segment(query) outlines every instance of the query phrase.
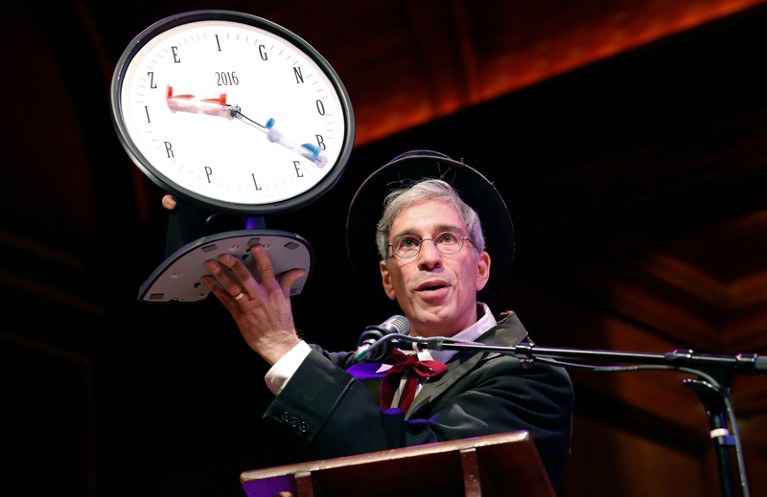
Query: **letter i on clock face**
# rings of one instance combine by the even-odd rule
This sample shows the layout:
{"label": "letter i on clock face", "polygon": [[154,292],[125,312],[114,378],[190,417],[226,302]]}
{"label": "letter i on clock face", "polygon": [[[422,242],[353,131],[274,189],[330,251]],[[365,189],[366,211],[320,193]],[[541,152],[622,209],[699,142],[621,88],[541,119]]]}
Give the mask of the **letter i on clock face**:
{"label": "letter i on clock face", "polygon": [[111,97],[112,117],[121,142],[136,165],[157,185],[176,196],[215,210],[258,215],[301,208],[331,188],[341,176],[354,142],[354,118],[348,94],[334,70],[318,52],[297,35],[265,19],[243,13],[217,10],[200,10],[172,16],[155,23],[133,39],[117,63],[112,82]]}

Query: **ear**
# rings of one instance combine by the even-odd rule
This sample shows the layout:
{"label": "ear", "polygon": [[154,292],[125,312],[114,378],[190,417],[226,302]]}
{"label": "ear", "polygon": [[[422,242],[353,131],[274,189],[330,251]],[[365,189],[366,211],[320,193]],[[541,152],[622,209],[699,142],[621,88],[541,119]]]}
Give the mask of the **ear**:
{"label": "ear", "polygon": [[383,287],[386,294],[390,299],[390,300],[394,300],[396,298],[391,278],[391,274],[385,262],[383,261],[379,261],[379,267],[381,274]]}
{"label": "ear", "polygon": [[489,280],[491,261],[489,255],[485,250],[478,255],[477,260],[477,273],[476,288],[477,292],[481,291],[485,286]]}

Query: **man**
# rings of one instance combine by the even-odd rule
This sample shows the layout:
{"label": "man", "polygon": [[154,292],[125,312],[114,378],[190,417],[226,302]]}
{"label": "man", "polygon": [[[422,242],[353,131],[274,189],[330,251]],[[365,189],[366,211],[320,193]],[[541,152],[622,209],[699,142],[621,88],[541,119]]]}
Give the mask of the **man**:
{"label": "man", "polygon": [[[446,371],[439,368],[436,376],[421,380],[412,404],[400,406],[404,399],[395,382],[385,401],[378,398],[386,365],[357,363],[355,352],[330,353],[300,340],[295,328],[289,296],[290,286],[305,273],[297,269],[276,276],[263,246],[251,248],[261,280],[260,284],[240,259],[227,254],[205,263],[211,274],[202,280],[232,315],[246,343],[272,366],[267,375],[267,385],[276,396],[264,415],[286,429],[297,442],[317,458],[344,456],[414,445],[519,430],[529,430],[554,487],[558,489],[569,450],[573,397],[571,381],[564,369],[542,362],[525,363],[512,355],[495,352],[425,350],[418,352],[419,359],[441,361],[447,365]],[[498,323],[487,304],[500,296],[513,256],[513,230],[506,206],[495,188],[478,172],[443,155],[428,151],[415,151],[400,156],[373,174],[359,189],[350,208],[347,224],[348,250],[355,268],[374,267],[386,295],[398,304],[409,323],[411,337],[448,337],[491,345],[509,346],[531,341],[515,313],[505,312]],[[376,221],[383,195],[387,193],[383,215]],[[487,223],[484,234],[477,211]],[[400,385],[409,376],[400,372]],[[485,250],[486,238],[494,256]]]}

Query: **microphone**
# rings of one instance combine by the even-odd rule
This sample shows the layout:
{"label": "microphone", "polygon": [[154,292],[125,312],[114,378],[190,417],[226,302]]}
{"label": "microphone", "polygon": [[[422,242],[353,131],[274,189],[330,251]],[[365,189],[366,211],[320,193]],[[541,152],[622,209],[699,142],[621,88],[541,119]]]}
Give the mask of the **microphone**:
{"label": "microphone", "polygon": [[401,315],[394,315],[379,325],[366,327],[360,336],[358,342],[358,347],[354,354],[353,361],[355,364],[366,360],[375,347],[377,341],[385,336],[393,334],[398,334],[407,335],[411,329],[407,318]]}

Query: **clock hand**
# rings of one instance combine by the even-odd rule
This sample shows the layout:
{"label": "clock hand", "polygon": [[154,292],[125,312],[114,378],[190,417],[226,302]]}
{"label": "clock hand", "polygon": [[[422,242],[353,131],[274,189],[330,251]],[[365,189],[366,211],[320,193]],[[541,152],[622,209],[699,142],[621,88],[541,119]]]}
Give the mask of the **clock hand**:
{"label": "clock hand", "polygon": [[321,155],[321,147],[308,143],[304,143],[299,145],[285,137],[280,131],[274,128],[275,118],[268,118],[266,125],[262,125],[242,114],[240,106],[235,104],[231,106],[230,112],[233,117],[237,117],[266,133],[267,137],[270,141],[278,143],[296,152],[302,156],[312,161],[320,168],[324,167],[327,161],[325,156]]}
{"label": "clock hand", "polygon": [[202,99],[197,99],[194,95],[188,94],[174,95],[172,86],[168,85],[166,92],[166,102],[169,108],[174,112],[178,111],[211,115],[232,118],[229,108],[226,104],[226,93],[220,94],[218,98]]}
{"label": "clock hand", "polygon": [[274,128],[275,119],[271,118],[263,125],[244,115],[239,105],[226,104],[226,93],[221,93],[218,98],[199,99],[190,94],[174,95],[172,86],[168,85],[166,96],[167,105],[173,111],[189,112],[224,117],[231,119],[235,117],[264,132],[269,140],[285,147],[312,161],[317,167],[321,168],[325,166],[327,162],[326,156],[321,155],[321,147],[310,143],[297,144],[289,139],[278,130]]}

